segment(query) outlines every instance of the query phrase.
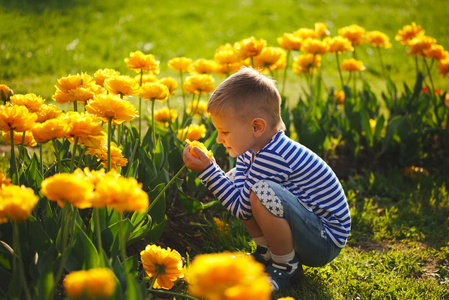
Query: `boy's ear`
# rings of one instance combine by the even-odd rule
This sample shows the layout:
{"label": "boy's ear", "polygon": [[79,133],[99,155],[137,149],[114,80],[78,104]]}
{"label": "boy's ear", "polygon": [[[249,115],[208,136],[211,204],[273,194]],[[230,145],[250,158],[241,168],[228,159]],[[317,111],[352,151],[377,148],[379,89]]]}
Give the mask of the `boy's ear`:
{"label": "boy's ear", "polygon": [[253,132],[254,136],[258,137],[262,135],[266,129],[266,123],[264,119],[260,118],[256,118],[252,120],[252,122]]}

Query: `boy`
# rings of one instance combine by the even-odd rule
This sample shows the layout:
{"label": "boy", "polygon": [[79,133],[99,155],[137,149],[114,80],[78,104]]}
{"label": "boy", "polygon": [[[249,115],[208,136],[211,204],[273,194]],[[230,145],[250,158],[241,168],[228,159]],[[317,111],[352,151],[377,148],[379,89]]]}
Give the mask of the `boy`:
{"label": "boy", "polygon": [[225,174],[215,162],[211,160],[197,147],[193,149],[198,158],[189,153],[190,146],[186,145],[183,154],[184,162],[189,169],[199,172],[198,177],[202,182],[221,202],[230,212],[242,221],[257,245],[257,249],[253,254],[256,260],[266,265],[265,271],[270,275],[273,290],[278,290],[294,284],[303,276],[302,265],[313,266],[322,266],[333,260],[345,245],[350,231],[351,220],[347,201],[341,185],[331,168],[317,155],[305,147],[287,137],[283,131],[285,126],[280,116],[281,99],[274,82],[250,68],[243,68],[222,82],[213,93],[208,102],[207,110],[218,133],[217,142],[224,145],[232,157],[237,157],[236,167]]}

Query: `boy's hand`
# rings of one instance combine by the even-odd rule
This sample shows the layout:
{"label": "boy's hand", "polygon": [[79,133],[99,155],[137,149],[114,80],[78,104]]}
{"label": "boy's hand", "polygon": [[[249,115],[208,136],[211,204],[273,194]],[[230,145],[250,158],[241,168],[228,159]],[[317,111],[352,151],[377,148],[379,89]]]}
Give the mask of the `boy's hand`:
{"label": "boy's hand", "polygon": [[183,151],[183,160],[186,166],[190,169],[194,171],[200,172],[204,170],[213,160],[209,159],[209,157],[202,151],[197,147],[195,145],[192,150],[199,157],[194,157],[190,152],[190,148],[192,147],[188,144],[187,143]]}

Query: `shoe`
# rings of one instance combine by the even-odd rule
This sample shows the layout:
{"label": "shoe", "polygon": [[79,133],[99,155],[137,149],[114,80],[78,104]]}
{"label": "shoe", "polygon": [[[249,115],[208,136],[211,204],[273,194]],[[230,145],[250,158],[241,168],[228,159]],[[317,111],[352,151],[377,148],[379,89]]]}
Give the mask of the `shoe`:
{"label": "shoe", "polygon": [[[300,265],[298,260],[296,257],[288,264],[281,264],[273,262],[268,266],[266,267],[265,271],[271,278],[272,290],[277,291],[285,288],[290,286],[294,286],[300,283],[305,277],[303,270],[302,265]],[[294,263],[298,263],[298,267],[290,274],[293,268],[291,264],[296,264]]]}
{"label": "shoe", "polygon": [[261,263],[266,266],[268,266],[271,262],[271,260],[266,260],[262,255],[266,254],[268,250],[267,248],[261,246],[257,246],[256,250],[252,253],[251,254],[257,262]]}

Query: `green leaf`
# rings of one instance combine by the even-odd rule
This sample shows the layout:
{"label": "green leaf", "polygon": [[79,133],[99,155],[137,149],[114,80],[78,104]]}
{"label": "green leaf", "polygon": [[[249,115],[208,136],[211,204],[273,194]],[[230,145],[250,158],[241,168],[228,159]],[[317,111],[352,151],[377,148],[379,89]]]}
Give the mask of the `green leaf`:
{"label": "green leaf", "polygon": [[181,204],[187,211],[188,212],[193,214],[198,212],[204,209],[204,207],[203,203],[189,196],[182,191],[183,190],[178,189],[178,190],[180,197],[180,202]]}
{"label": "green leaf", "polygon": [[[154,223],[159,223],[163,220],[165,215],[166,205],[165,195],[162,195],[157,201],[157,202],[148,212],[152,219]],[[148,193],[149,194],[150,204],[151,204],[153,199],[157,199],[156,198],[161,192],[164,189],[165,185],[164,183],[161,183]]]}
{"label": "green leaf", "polygon": [[92,241],[77,223],[77,232],[75,242],[66,264],[66,268],[68,271],[83,270],[98,267],[104,267],[100,263],[99,255]]}

